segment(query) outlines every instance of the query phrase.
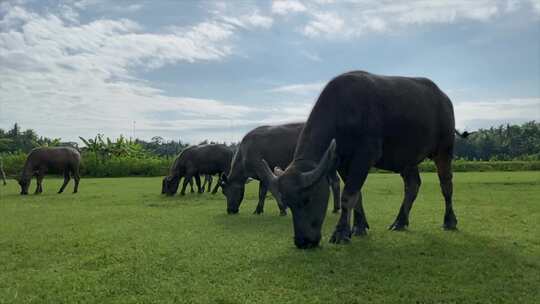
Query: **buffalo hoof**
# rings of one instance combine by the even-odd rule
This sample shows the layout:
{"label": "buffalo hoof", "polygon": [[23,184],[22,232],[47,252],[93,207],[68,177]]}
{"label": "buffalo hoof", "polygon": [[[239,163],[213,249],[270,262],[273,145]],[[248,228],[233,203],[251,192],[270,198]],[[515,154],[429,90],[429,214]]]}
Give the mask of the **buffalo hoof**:
{"label": "buffalo hoof", "polygon": [[278,215],[282,216],[286,216],[287,214],[288,213],[284,210],[280,210],[280,214]]}
{"label": "buffalo hoof", "polygon": [[260,215],[264,213],[263,209],[256,208],[254,212],[253,213],[253,214],[258,215]]}
{"label": "buffalo hoof", "polygon": [[330,243],[337,244],[349,244],[351,241],[351,232],[349,227],[344,227],[346,228],[336,228],[336,229],[330,239]]}
{"label": "buffalo hoof", "polygon": [[457,228],[457,223],[455,222],[453,223],[444,223],[442,227],[443,227],[444,230],[449,231],[455,231],[459,230]]}
{"label": "buffalo hoof", "polygon": [[396,221],[388,227],[388,230],[395,231],[406,231],[408,226],[407,224],[400,223]]}
{"label": "buffalo hoof", "polygon": [[453,230],[457,230],[457,220],[454,214],[453,213],[449,213],[451,214],[445,215],[443,227],[444,230],[448,230],[452,231]]}
{"label": "buffalo hoof", "polygon": [[355,236],[366,236],[367,234],[367,229],[368,227],[353,226],[352,233]]}

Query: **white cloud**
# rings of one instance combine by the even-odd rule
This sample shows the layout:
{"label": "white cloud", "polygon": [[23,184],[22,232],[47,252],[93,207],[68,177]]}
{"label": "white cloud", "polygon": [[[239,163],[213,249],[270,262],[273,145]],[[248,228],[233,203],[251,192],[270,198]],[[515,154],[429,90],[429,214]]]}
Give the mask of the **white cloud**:
{"label": "white cloud", "polygon": [[141,4],[132,4],[125,7],[125,10],[130,11],[128,12],[133,12],[138,11],[143,8],[143,5]]}
{"label": "white cloud", "polygon": [[530,3],[537,14],[540,14],[540,0],[529,0]]}
{"label": "white cloud", "polygon": [[521,2],[520,4],[520,0],[507,0],[505,10],[508,12],[513,12],[519,9]]}
{"label": "white cloud", "polygon": [[311,83],[295,84],[281,86],[268,90],[274,93],[284,93],[300,95],[311,95],[320,93],[326,83],[324,82],[315,82]]}
{"label": "white cloud", "polygon": [[292,13],[297,13],[306,11],[306,7],[301,2],[294,0],[277,0],[272,2],[272,11],[274,14],[281,15],[286,15]]}
{"label": "white cloud", "polygon": [[[312,1],[300,3],[296,1],[274,2],[272,7],[275,14],[280,15],[286,15],[292,12],[301,14],[308,19],[301,26],[300,32],[309,37],[313,38],[317,37],[334,38],[357,36],[372,32],[380,32],[392,30],[399,30],[409,26],[420,26],[432,24],[453,23],[464,21],[486,22],[502,14],[515,11],[523,6],[516,0],[479,0],[475,1],[463,0],[440,0],[436,1],[416,0],[400,0],[396,1],[384,0],[350,0],[345,2],[341,1]],[[528,0],[531,6],[540,14],[540,0]],[[299,7],[293,10],[292,7]]]}
{"label": "white cloud", "polygon": [[[121,133],[130,134],[132,122],[137,121],[138,130],[154,128],[161,123],[155,118],[148,118],[153,113],[176,113],[170,128],[197,128],[201,121],[217,121],[241,118],[253,112],[250,108],[209,99],[167,96],[164,92],[135,77],[135,69],[153,69],[180,62],[218,61],[231,55],[233,48],[231,42],[237,27],[229,23],[215,20],[210,20],[186,27],[171,27],[168,32],[146,32],[142,26],[128,19],[112,20],[102,19],[80,24],[75,13],[65,16],[63,7],[58,13],[37,14],[19,6],[8,7],[4,4],[0,9],[0,116],[3,123],[16,121],[27,127],[34,128],[46,135],[75,139],[78,135],[91,136],[99,132],[113,135]],[[268,24],[256,16],[251,16],[245,21],[260,25]]]}
{"label": "white cloud", "polygon": [[489,127],[501,123],[517,123],[534,120],[540,121],[540,97],[533,97],[529,98],[511,98],[503,100],[492,100],[465,102],[458,102],[454,103],[454,108],[456,120],[456,126],[459,128],[468,128]]}
{"label": "white cloud", "polygon": [[306,36],[311,37],[315,37],[321,35],[330,34],[334,34],[342,32],[345,22],[337,14],[331,13],[315,13],[312,20],[303,28],[303,32]]}
{"label": "white cloud", "polygon": [[261,15],[257,10],[253,12],[248,14],[241,15],[236,17],[227,16],[223,16],[222,19],[226,22],[238,27],[245,28],[243,29],[260,28],[267,29],[271,27],[273,23],[273,19],[270,17]]}
{"label": "white cloud", "polygon": [[300,54],[313,61],[317,62],[321,62],[322,60],[322,59],[318,54],[307,51],[301,51]]}

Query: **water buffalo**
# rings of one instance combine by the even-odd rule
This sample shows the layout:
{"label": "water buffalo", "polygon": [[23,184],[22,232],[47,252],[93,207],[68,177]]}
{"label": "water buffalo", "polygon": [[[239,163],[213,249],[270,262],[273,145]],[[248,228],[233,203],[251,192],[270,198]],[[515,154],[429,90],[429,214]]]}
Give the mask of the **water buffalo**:
{"label": "water buffalo", "polygon": [[27,195],[31,179],[35,174],[37,182],[35,194],[43,193],[42,180],[47,173],[62,173],[65,181],[57,193],[62,193],[67,185],[72,176],[75,182],[73,193],[77,193],[80,179],[79,172],[81,156],[78,151],[70,147],[44,147],[33,149],[27,157],[21,176],[18,180],[19,184],[21,187],[21,195]]}
{"label": "water buffalo", "polygon": [[[408,216],[421,184],[418,168],[418,164],[426,158],[433,159],[437,168],[441,189],[445,200],[444,229],[455,230],[457,222],[452,205],[452,163],[455,126],[453,108],[450,100],[430,79],[390,76],[382,76],[360,71],[355,71],[340,75],[329,82],[321,93],[300,136],[293,160],[285,170],[272,172],[267,163],[263,161],[266,177],[278,190],[284,203],[290,208],[293,215],[294,241],[297,248],[309,248],[319,245],[329,192],[325,175],[336,166],[345,184],[341,198],[342,208],[340,219],[330,239],[330,243],[348,243],[353,233],[358,236],[365,235],[369,227],[362,204],[361,188],[372,166],[401,174],[405,186],[404,198],[396,219],[390,226],[390,230],[404,230],[409,224]],[[351,231],[351,212],[355,212]]]}
{"label": "water buffalo", "polygon": [[[282,204],[277,189],[273,188],[269,181],[264,179],[264,169],[261,160],[263,157],[272,168],[276,167],[285,168],[292,160],[299,134],[304,127],[304,123],[292,123],[276,126],[261,126],[254,129],[245,135],[240,144],[238,150],[233,158],[230,171],[227,176],[222,176],[222,189],[227,201],[227,213],[232,214],[237,213],[244,196],[245,184],[248,178],[259,179],[259,202],[253,214],[261,214],[264,210],[264,202],[268,189],[276,199],[281,215],[286,215],[286,207]],[[328,176],[334,195],[334,212],[339,211],[339,180],[334,170]]]}
{"label": "water buffalo", "polygon": [[[178,156],[170,170],[169,175],[163,179],[162,192],[168,195],[172,195],[177,192],[179,184],[181,178],[184,177],[183,187],[182,185],[181,195],[185,195],[185,189],[192,177],[194,177],[200,193],[201,187],[200,175],[213,174],[221,174],[229,170],[233,153],[229,148],[224,145],[218,144],[206,144],[204,145],[191,146],[187,148]],[[212,192],[216,193],[220,185],[219,180]]]}
{"label": "water buffalo", "polygon": [[0,178],[2,179],[4,187],[6,185],[7,185],[6,181],[6,177],[5,173],[3,169],[3,161],[1,157],[0,159]]}

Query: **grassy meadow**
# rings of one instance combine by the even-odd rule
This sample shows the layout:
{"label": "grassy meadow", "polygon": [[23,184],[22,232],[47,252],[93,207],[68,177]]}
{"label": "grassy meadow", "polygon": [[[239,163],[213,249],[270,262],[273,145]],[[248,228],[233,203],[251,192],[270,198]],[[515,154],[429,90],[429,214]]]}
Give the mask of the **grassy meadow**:
{"label": "grassy meadow", "polygon": [[[325,223],[321,248],[305,251],[296,249],[292,243],[292,217],[279,217],[274,199],[268,198],[264,216],[252,215],[257,199],[257,182],[251,182],[239,215],[226,215],[224,195],[197,194],[169,197],[160,195],[161,178],[82,178],[79,194],[73,195],[71,182],[63,195],[55,194],[63,180],[46,177],[43,195],[20,196],[17,183],[11,179],[6,187],[0,186],[0,303],[539,303],[540,296],[540,171],[516,172],[454,173],[454,196],[459,232],[446,232],[440,228],[443,217],[443,200],[435,173],[422,173],[423,183],[411,214],[409,232],[392,232],[385,230],[396,215],[402,199],[402,181],[397,174],[371,174],[363,191],[367,217],[371,227],[367,238],[354,238],[351,245],[332,245],[327,242],[338,217],[329,211]],[[33,180],[31,192],[36,188]]]}

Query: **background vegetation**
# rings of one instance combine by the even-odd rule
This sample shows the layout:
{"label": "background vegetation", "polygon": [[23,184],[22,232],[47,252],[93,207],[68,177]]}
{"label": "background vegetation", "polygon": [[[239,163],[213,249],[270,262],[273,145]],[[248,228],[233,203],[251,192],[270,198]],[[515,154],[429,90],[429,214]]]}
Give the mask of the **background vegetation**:
{"label": "background vegetation", "polygon": [[[114,140],[99,134],[92,138],[80,138],[81,146],[75,142],[62,142],[60,138],[49,138],[37,135],[35,131],[28,129],[23,131],[19,125],[15,124],[11,129],[7,131],[0,129],[0,155],[3,159],[5,172],[12,176],[19,173],[24,163],[27,153],[35,147],[48,146],[71,146],[80,150],[83,156],[82,174],[86,176],[99,177],[144,176],[158,176],[166,174],[169,166],[174,159],[189,144],[180,140],[173,140],[167,141],[158,136],[154,137],[149,141],[128,139],[122,136]],[[488,129],[481,129],[475,132],[466,139],[457,138],[455,151],[456,161],[454,165],[455,171],[509,171],[540,170],[540,123],[533,121],[518,125],[504,125]],[[434,172],[435,168],[432,162],[427,161],[420,165],[422,172]],[[232,149],[236,149],[236,143],[229,145]]]}

